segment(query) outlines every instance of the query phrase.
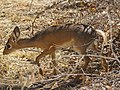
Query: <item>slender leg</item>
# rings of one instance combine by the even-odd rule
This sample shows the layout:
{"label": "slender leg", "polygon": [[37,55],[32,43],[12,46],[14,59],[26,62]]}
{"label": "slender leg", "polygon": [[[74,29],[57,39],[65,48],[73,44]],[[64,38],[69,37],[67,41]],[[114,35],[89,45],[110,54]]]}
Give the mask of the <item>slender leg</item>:
{"label": "slender leg", "polygon": [[88,65],[91,60],[88,56],[86,56],[84,57],[85,63],[83,67],[82,66],[83,70],[86,70]]}
{"label": "slender leg", "polygon": [[57,73],[57,72],[56,68],[57,64],[55,60],[55,53],[54,51],[51,55],[52,57],[52,61],[53,67],[54,65],[53,72],[52,72],[55,76]]}
{"label": "slender leg", "polygon": [[[86,49],[87,49],[89,45],[87,46],[82,46],[84,47],[79,46],[80,45],[82,44],[78,42],[76,42],[75,45],[80,47],[76,47],[76,48],[78,51],[80,53],[84,55],[86,54]],[[87,56],[85,56],[84,59],[85,63],[82,68],[84,69],[82,70],[86,70],[88,65],[90,61],[93,61]],[[103,68],[107,73],[108,69],[108,65],[105,59],[103,57],[102,62],[102,66]],[[94,44],[92,45],[94,49],[94,50],[98,51],[98,50]],[[77,40],[76,39],[76,41],[77,41]]]}
{"label": "slender leg", "polygon": [[[88,56],[84,56],[84,60],[85,64],[82,66],[83,70],[86,70],[88,65],[91,60]],[[88,46],[83,46],[85,47],[77,47],[77,49],[81,55],[82,54],[85,55],[86,54],[86,50]]]}
{"label": "slender leg", "polygon": [[38,65],[39,69],[39,73],[43,76],[44,74],[42,68],[40,68],[40,65],[39,60],[46,55],[46,52],[44,50],[40,55],[36,57],[35,63]]}
{"label": "slender leg", "polygon": [[57,64],[55,60],[55,52],[54,52],[51,54],[52,58],[52,62],[54,66],[57,66]]}
{"label": "slender leg", "polygon": [[[83,67],[82,66],[83,70],[87,70],[86,69],[90,61],[93,61],[87,56],[84,57],[85,63]],[[101,61],[102,66],[106,73],[107,71],[108,73],[108,65],[105,59],[103,58]]]}
{"label": "slender leg", "polygon": [[[52,45],[50,47],[44,50],[41,54],[36,57],[35,63],[40,67],[40,65],[39,60],[43,57],[49,54],[52,55],[52,59],[56,60],[55,59],[55,47],[56,46]],[[39,68],[39,72],[42,76],[43,74],[43,72],[41,68]],[[54,62],[53,65],[55,62],[54,60]]]}

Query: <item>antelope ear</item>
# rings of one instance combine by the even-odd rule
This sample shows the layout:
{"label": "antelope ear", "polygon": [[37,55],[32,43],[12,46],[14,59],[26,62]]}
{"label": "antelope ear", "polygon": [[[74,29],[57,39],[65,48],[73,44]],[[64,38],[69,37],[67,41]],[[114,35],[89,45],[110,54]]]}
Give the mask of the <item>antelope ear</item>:
{"label": "antelope ear", "polygon": [[20,37],[20,30],[18,26],[17,25],[14,29],[13,33],[17,39],[18,38]]}
{"label": "antelope ear", "polygon": [[20,35],[20,30],[18,26],[16,26],[13,31],[11,35],[10,36],[13,40],[15,42],[19,39]]}

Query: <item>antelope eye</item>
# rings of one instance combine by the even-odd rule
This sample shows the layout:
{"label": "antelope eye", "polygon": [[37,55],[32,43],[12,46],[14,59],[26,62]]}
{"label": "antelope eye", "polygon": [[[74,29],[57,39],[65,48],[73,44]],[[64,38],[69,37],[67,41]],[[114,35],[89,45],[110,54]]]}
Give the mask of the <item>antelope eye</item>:
{"label": "antelope eye", "polygon": [[11,49],[12,46],[8,44],[9,45],[6,45],[7,50],[8,49]]}

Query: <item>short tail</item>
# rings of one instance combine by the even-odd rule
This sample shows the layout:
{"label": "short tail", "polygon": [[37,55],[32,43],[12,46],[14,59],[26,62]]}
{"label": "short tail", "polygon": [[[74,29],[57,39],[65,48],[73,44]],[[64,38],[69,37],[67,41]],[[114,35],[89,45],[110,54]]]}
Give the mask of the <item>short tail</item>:
{"label": "short tail", "polygon": [[107,38],[105,34],[106,33],[101,30],[97,30],[99,29],[96,30],[97,34],[101,35],[103,38],[103,45],[106,45],[107,43]]}

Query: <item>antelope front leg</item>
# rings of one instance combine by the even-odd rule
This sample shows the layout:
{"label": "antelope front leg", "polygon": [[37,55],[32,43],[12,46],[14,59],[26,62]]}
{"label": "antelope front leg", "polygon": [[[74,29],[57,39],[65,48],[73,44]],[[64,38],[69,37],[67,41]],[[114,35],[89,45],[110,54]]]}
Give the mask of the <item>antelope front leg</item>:
{"label": "antelope front leg", "polygon": [[36,57],[35,63],[38,65],[39,69],[39,73],[43,76],[44,75],[43,71],[40,67],[40,65],[39,60],[46,55],[45,51],[44,50],[41,54]]}
{"label": "antelope front leg", "polygon": [[57,66],[57,64],[55,60],[55,51],[51,54],[52,58],[52,62],[54,66]]}
{"label": "antelope front leg", "polygon": [[[52,61],[54,65],[56,64],[55,59],[55,47],[56,46],[52,45],[50,47],[44,50],[41,54],[36,57],[35,63],[40,67],[40,66],[39,60],[43,57],[49,54],[53,56],[52,57],[53,61]],[[39,72],[42,76],[43,74],[43,72],[41,68],[39,70]]]}
{"label": "antelope front leg", "polygon": [[55,52],[54,52],[50,55],[52,55],[52,61],[53,67],[54,65],[53,72],[51,72],[55,75],[57,75],[57,71],[56,68],[57,64],[55,60]]}

